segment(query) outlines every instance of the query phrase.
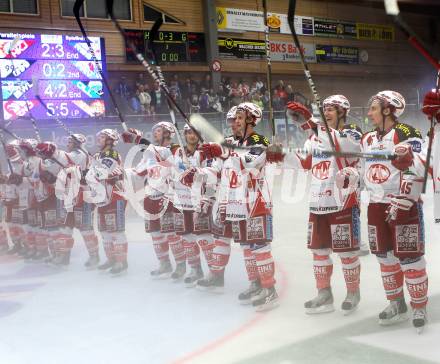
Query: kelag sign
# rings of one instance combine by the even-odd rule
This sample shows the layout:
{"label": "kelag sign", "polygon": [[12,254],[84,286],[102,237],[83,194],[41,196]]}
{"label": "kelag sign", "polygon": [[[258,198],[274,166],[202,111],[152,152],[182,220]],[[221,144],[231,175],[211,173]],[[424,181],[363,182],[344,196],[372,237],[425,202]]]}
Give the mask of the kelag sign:
{"label": "kelag sign", "polygon": [[219,52],[219,56],[223,58],[232,59],[242,59],[259,60],[265,58],[266,54],[265,42],[263,41],[244,39],[222,38],[218,39]]}
{"label": "kelag sign", "polygon": [[349,38],[356,39],[357,37],[356,23],[354,22],[334,20],[318,18],[314,18],[314,30],[315,36],[330,37],[345,38]]}
{"label": "kelag sign", "polygon": [[359,64],[359,49],[355,47],[338,46],[324,45],[316,45],[316,57],[318,63],[330,63],[353,64]]}

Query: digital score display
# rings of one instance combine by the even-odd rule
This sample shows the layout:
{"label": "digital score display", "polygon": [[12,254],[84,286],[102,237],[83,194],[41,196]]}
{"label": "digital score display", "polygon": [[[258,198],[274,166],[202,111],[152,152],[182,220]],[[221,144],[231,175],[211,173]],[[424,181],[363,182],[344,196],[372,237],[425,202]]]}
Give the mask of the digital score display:
{"label": "digital score display", "polygon": [[[188,63],[207,63],[205,41],[205,37],[204,33],[183,32],[165,31],[161,31],[156,34],[155,40],[153,40],[159,64]],[[126,30],[126,34],[129,38],[136,46],[139,52],[151,60],[151,55],[146,54],[150,40],[150,31],[138,30],[131,30]],[[130,49],[126,46],[126,57],[127,61],[136,61],[136,57]]]}
{"label": "digital score display", "polygon": [[[36,119],[48,119],[54,115],[61,118],[83,118],[99,116],[105,113],[104,91],[102,78],[90,52],[86,42],[82,36],[30,34],[0,33],[0,85],[3,116],[4,120],[13,120],[20,117],[32,116]],[[89,37],[93,50],[102,70],[106,72],[104,39],[97,37]],[[38,94],[46,106],[48,110],[37,100],[32,80],[38,80],[37,88]]]}

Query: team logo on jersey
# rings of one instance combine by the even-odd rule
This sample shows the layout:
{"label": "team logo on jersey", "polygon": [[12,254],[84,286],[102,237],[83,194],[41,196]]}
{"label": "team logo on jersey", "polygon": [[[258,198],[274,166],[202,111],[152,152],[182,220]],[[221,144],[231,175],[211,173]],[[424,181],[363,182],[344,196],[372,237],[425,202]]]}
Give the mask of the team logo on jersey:
{"label": "team logo on jersey", "polygon": [[241,177],[240,179],[237,173],[237,172],[231,169],[226,169],[225,172],[224,172],[229,181],[229,187],[232,188],[237,188],[242,186]]}
{"label": "team logo on jersey", "polygon": [[323,180],[328,179],[329,175],[331,161],[322,161],[312,167],[312,174],[318,179]]}
{"label": "team logo on jersey", "polygon": [[372,164],[369,168],[367,173],[367,177],[370,182],[374,184],[381,184],[387,181],[389,178],[391,174],[389,168],[384,165],[380,164]]}

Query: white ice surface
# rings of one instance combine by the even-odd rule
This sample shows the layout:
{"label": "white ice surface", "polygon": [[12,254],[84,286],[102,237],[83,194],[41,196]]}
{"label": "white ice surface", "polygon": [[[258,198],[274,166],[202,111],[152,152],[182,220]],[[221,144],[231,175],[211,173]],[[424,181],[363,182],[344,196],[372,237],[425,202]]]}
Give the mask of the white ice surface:
{"label": "white ice surface", "polygon": [[[79,239],[75,244],[71,266],[68,271],[58,272],[40,265],[28,265],[13,259],[0,257],[0,364],[88,364],[229,363],[248,358],[369,319],[373,320],[386,304],[377,263],[373,256],[363,257],[361,283],[362,300],[360,310],[345,318],[339,311],[323,316],[308,316],[303,313],[303,302],[316,294],[310,253],[305,246],[307,213],[307,197],[302,199],[306,184],[303,180],[298,186],[294,197],[283,184],[282,195],[291,195],[293,203],[286,203],[286,197],[281,201],[279,192],[275,198],[275,238],[273,250],[277,265],[278,289],[282,295],[280,308],[265,314],[255,314],[250,307],[239,306],[235,297],[247,285],[241,250],[234,246],[226,277],[225,295],[213,295],[187,288],[169,281],[151,281],[148,273],[156,264],[150,239],[144,235],[142,220],[131,218],[127,224],[129,242],[129,272],[126,276],[115,278],[93,271],[85,271],[82,266],[86,256],[83,242]],[[440,362],[436,345],[440,340],[440,329],[438,323],[433,323],[422,336],[417,336],[410,325],[405,325],[390,339],[387,331],[353,337],[353,341],[411,356]],[[436,262],[440,254],[440,246],[436,241],[440,231],[432,222],[431,199],[427,198],[426,207],[427,256],[431,295],[440,295],[440,267]],[[334,257],[333,290],[337,309],[345,296],[345,288],[338,258]],[[413,339],[420,340],[420,346],[409,346]],[[365,234],[365,218],[362,230]],[[277,186],[282,183],[278,177]]]}

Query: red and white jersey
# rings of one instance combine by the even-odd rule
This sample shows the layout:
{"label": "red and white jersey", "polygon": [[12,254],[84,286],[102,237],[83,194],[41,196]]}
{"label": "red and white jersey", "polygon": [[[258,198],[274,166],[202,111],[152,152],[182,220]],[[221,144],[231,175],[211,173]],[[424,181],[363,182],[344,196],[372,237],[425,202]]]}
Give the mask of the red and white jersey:
{"label": "red and white jersey", "polygon": [[84,192],[84,201],[92,203],[99,207],[105,206],[116,200],[121,200],[124,193],[122,161],[120,154],[116,151],[112,149],[100,152],[95,154],[85,178],[88,186],[90,190]]}
{"label": "red and white jersey", "polygon": [[[390,203],[391,198],[395,195],[399,195],[403,178],[403,173],[392,165],[391,161],[387,160],[372,158],[364,159],[363,170],[363,176],[365,187],[368,191],[370,196],[370,202],[375,203]],[[411,144],[415,156],[421,152],[424,142],[419,131],[411,126],[403,123],[397,123],[382,136],[377,129],[363,135],[361,142],[362,151],[368,153],[374,153],[381,154],[386,153],[390,154],[393,153],[394,146],[400,143],[405,142]]]}
{"label": "red and white jersey", "polygon": [[[440,223],[440,124],[435,124],[432,143],[432,148],[429,165],[429,175],[432,177],[434,190],[434,218],[436,223]],[[415,155],[414,160],[414,165],[409,170],[419,177],[424,177],[426,165],[429,143],[428,137],[426,137],[421,152]]]}
{"label": "red and white jersey", "polygon": [[[352,207],[358,203],[358,196],[359,190],[337,189],[335,178],[338,171],[346,167],[350,167],[360,168],[358,158],[351,158],[337,157],[321,154],[320,151],[331,151],[332,147],[329,141],[325,126],[320,123],[317,127],[317,134],[313,133],[304,144],[304,149],[307,151],[303,156],[296,153],[289,153],[286,157],[284,163],[284,168],[295,168],[307,170],[311,172],[310,194],[310,212],[316,214],[326,214],[340,211]],[[340,130],[330,129],[331,134],[336,150],[342,152],[360,152],[360,141],[363,134],[355,124],[347,124]]]}
{"label": "red and white jersey", "polygon": [[144,189],[145,195],[153,199],[161,198],[165,195],[171,199],[172,193],[170,184],[171,180],[172,169],[174,165],[172,150],[174,150],[175,146],[165,147],[150,144],[143,152],[142,160],[140,162],[133,170],[135,175],[142,178],[144,181]]}
{"label": "red and white jersey", "polygon": [[269,143],[268,139],[261,135],[254,133],[245,140],[242,145],[252,147],[248,150],[227,150],[227,158],[222,161],[218,160],[211,167],[203,168],[203,173],[207,175],[208,180],[214,180],[220,174],[220,181],[217,192],[217,203],[225,205],[226,211],[226,220],[231,221],[237,221],[244,220],[254,216],[269,214],[271,213],[272,203],[270,190],[265,176],[266,154],[265,150]]}
{"label": "red and white jersey", "polygon": [[185,152],[190,166],[185,165],[182,149],[181,146],[174,151],[173,186],[174,191],[173,202],[175,207],[180,210],[190,210],[195,211],[199,208],[203,195],[203,191],[204,183],[200,177],[199,179],[196,173],[192,183],[187,185],[182,182],[183,175],[191,168],[203,168],[208,166],[211,161],[208,161],[203,158],[199,150],[195,150],[192,154],[185,147]]}

